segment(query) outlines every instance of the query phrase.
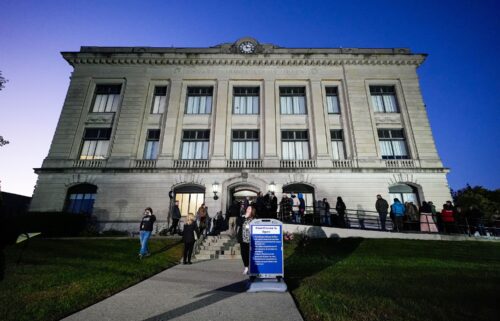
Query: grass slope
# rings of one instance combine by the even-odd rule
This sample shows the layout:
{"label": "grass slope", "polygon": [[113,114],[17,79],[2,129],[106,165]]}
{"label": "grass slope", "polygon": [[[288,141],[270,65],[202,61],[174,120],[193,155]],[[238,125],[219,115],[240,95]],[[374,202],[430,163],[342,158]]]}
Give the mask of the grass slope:
{"label": "grass slope", "polygon": [[128,287],[177,263],[182,254],[182,245],[177,245],[177,240],[151,239],[150,248],[153,255],[141,261],[137,257],[140,242],[134,239],[112,240],[55,240],[33,239],[23,254],[21,264],[15,265],[21,251],[22,244],[7,248],[6,254],[7,267],[4,281],[0,282],[0,319],[5,321],[12,320],[57,320]]}
{"label": "grass slope", "polygon": [[337,239],[297,240],[285,246],[285,274],[290,290],[306,320],[406,320],[495,320],[500,314],[497,298],[500,281],[500,243],[424,241],[377,239]]}

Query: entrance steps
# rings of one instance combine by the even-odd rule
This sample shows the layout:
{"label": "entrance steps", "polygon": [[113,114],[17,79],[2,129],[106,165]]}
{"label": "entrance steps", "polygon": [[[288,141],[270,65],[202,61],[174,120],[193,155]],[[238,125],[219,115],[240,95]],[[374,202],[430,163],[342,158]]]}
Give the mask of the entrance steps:
{"label": "entrance steps", "polygon": [[226,233],[221,233],[220,235],[214,236],[207,236],[203,241],[198,247],[194,256],[194,260],[198,261],[205,260],[217,259],[224,260],[241,259],[240,252],[240,246],[235,238]]}

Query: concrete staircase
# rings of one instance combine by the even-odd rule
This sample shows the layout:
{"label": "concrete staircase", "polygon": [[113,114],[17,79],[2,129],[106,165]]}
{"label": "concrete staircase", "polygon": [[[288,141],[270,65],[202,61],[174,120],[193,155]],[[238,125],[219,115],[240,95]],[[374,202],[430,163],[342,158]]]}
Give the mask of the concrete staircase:
{"label": "concrete staircase", "polygon": [[221,233],[220,235],[216,236],[207,236],[199,246],[195,253],[193,258],[197,261],[206,260],[217,259],[224,260],[241,259],[240,252],[240,246],[236,239],[225,233]]}

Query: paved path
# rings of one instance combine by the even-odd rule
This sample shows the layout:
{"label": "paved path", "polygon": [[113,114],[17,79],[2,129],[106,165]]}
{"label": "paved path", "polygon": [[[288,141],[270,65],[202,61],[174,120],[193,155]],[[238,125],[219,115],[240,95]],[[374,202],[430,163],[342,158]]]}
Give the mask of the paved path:
{"label": "paved path", "polygon": [[242,275],[242,265],[240,260],[215,260],[195,263],[191,265],[179,265],[162,272],[113,296],[68,317],[64,320],[100,321],[111,320],[207,320],[232,320],[243,321],[247,320],[270,321],[288,320],[287,321],[303,320],[290,294],[286,293],[245,293],[247,276]]}

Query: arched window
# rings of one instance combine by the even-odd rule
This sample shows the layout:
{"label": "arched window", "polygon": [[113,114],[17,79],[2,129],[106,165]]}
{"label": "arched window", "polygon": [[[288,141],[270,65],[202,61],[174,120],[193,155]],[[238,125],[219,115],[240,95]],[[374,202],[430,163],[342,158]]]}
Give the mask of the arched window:
{"label": "arched window", "polygon": [[94,203],[97,190],[97,186],[90,184],[79,184],[68,189],[66,203],[65,211],[69,213],[82,214],[92,214],[93,208]]}
{"label": "arched window", "polygon": [[187,216],[188,213],[196,214],[197,210],[204,202],[205,188],[201,186],[195,185],[185,185],[178,188],[174,189],[175,196],[175,200],[179,202],[179,208],[182,216]]}
{"label": "arched window", "polygon": [[412,202],[416,205],[420,204],[419,201],[418,192],[417,188],[410,185],[404,184],[398,184],[390,187],[389,188],[390,197],[391,201],[392,202],[394,198],[398,198],[402,203],[408,202]]}

